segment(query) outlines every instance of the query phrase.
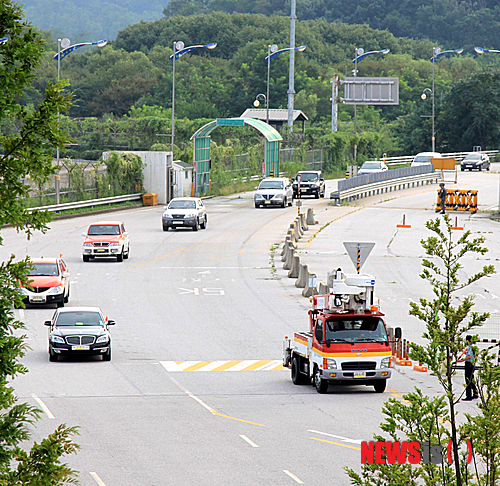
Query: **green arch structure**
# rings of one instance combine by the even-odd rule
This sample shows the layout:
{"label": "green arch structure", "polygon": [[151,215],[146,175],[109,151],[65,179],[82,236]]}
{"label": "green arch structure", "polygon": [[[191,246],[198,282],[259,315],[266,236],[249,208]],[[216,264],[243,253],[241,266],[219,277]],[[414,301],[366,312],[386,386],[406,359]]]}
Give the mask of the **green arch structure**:
{"label": "green arch structure", "polygon": [[191,136],[194,146],[193,162],[194,168],[194,174],[193,181],[195,194],[206,194],[209,186],[210,176],[210,161],[211,157],[210,152],[210,135],[213,130],[220,126],[241,127],[250,126],[258,130],[265,138],[265,143],[264,160],[266,177],[275,176],[279,176],[279,144],[283,139],[277,130],[263,121],[252,118],[222,118],[210,122],[199,129]]}

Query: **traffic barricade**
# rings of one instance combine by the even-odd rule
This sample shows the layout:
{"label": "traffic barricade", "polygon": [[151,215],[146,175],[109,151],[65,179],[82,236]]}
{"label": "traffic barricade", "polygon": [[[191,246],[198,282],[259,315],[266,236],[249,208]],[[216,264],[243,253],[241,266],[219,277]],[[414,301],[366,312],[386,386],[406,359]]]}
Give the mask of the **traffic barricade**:
{"label": "traffic barricade", "polygon": [[[473,213],[477,212],[477,200],[478,190],[473,190],[450,189],[452,190],[447,190],[446,201],[445,199],[446,210],[451,211],[467,211]],[[440,207],[439,190],[438,192],[436,206],[436,211]]]}

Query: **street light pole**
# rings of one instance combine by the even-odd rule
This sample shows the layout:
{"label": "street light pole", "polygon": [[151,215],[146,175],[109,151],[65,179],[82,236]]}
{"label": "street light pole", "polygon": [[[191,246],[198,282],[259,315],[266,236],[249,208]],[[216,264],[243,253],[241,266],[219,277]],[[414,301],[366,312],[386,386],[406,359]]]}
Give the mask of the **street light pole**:
{"label": "street light pole", "polygon": [[[68,38],[58,39],[58,53],[52,58],[57,60],[57,81],[60,80],[61,59],[65,57],[70,53],[83,46],[92,45],[103,47],[107,44],[107,40],[105,39],[93,42],[87,42],[71,45],[70,41]],[[60,175],[57,173],[55,181],[55,204],[60,204]],[[56,148],[56,162],[57,168],[59,168],[60,160],[60,151],[58,145]],[[58,126],[59,128],[60,116],[58,112]]]}
{"label": "street light pole", "polygon": [[[353,76],[357,78],[358,66],[358,62],[368,56],[374,54],[387,54],[391,49],[386,49],[374,51],[370,51],[365,53],[363,48],[355,48],[355,58],[352,62],[355,64]],[[354,103],[354,133],[356,136],[357,130],[357,105],[358,104]],[[357,153],[357,145],[355,141],[354,148],[354,161],[356,161]],[[356,92],[356,83],[354,86],[355,94]]]}
{"label": "street light pole", "polygon": [[172,80],[172,117],[171,138],[171,142],[172,160],[173,158],[174,148],[175,126],[175,61],[188,52],[194,49],[199,48],[203,48],[214,49],[217,45],[217,43],[211,43],[203,45],[195,45],[186,47],[182,41],[173,41],[173,55],[171,55],[169,59],[173,61]]}
{"label": "street light pole", "polygon": [[295,40],[295,23],[297,18],[296,13],[296,0],[291,0],[290,30],[290,46],[289,75],[289,88],[287,93],[288,95],[288,120],[289,132],[291,133],[293,129],[293,119],[294,97],[295,92],[294,87],[294,62]]}
{"label": "street light pole", "polygon": [[463,52],[463,49],[449,50],[443,51],[438,47],[433,47],[433,55],[431,59],[432,63],[432,88],[431,92],[432,106],[432,152],[435,152],[435,61],[444,55],[451,53],[460,54]]}
{"label": "street light pole", "polygon": [[[301,46],[290,48],[285,48],[278,50],[277,45],[268,45],[268,56],[264,59],[268,62],[267,85],[267,102],[269,107],[269,94],[270,72],[270,62],[278,56],[284,52],[290,51],[291,56],[295,51],[303,52],[306,48],[305,44]],[[269,123],[269,115],[267,112],[267,123]],[[288,115],[290,118],[290,111]],[[293,100],[292,102],[292,108],[293,106]]]}

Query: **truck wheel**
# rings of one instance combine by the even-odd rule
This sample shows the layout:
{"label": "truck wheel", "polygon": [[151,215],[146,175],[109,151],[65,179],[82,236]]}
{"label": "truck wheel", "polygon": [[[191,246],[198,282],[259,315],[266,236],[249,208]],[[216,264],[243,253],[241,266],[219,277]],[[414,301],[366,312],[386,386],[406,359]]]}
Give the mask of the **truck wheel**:
{"label": "truck wheel", "polygon": [[321,378],[319,371],[320,370],[316,370],[314,377],[314,384],[317,391],[319,393],[323,394],[327,392],[328,386],[328,381]]}
{"label": "truck wheel", "polygon": [[292,382],[296,385],[302,385],[306,383],[307,381],[306,377],[301,373],[300,372],[300,365],[299,358],[295,355],[292,360],[291,370],[291,374]]}
{"label": "truck wheel", "polygon": [[388,380],[382,379],[378,380],[377,379],[375,383],[374,384],[375,392],[378,393],[382,393],[385,391],[386,387],[386,381]]}

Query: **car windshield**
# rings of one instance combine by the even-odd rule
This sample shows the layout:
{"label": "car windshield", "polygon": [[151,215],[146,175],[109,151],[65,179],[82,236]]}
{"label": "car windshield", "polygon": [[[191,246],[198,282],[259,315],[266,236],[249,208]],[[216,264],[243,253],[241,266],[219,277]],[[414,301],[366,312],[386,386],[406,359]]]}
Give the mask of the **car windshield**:
{"label": "car windshield", "polygon": [[59,327],[64,326],[103,326],[101,316],[98,312],[88,311],[73,311],[69,312],[60,313],[55,324]]}
{"label": "car windshield", "polygon": [[195,201],[186,200],[182,201],[171,201],[168,207],[168,209],[193,209],[197,206],[196,205]]}
{"label": "car windshield", "polygon": [[91,225],[88,231],[88,235],[120,235],[120,230],[119,225],[111,224],[104,224],[100,225]]}
{"label": "car windshield", "polygon": [[328,341],[364,342],[384,342],[388,340],[387,335],[383,321],[379,318],[374,316],[368,316],[356,319],[335,317],[337,318],[327,320],[325,328],[325,340]]}
{"label": "car windshield", "polygon": [[57,264],[53,263],[32,263],[34,268],[29,274],[29,276],[58,276],[59,272]]}
{"label": "car windshield", "polygon": [[481,155],[479,154],[468,154],[465,158],[464,160],[479,160],[481,159]]}
{"label": "car windshield", "polygon": [[414,158],[413,162],[418,163],[431,163],[431,158],[436,157],[438,156],[430,155],[418,155]]}
{"label": "car windshield", "polygon": [[376,162],[366,162],[362,165],[361,169],[379,169],[381,168],[381,164]]}
{"label": "car windshield", "polygon": [[264,181],[259,185],[259,189],[283,189],[283,182],[279,181]]}
{"label": "car windshield", "polygon": [[297,174],[301,176],[301,182],[310,182],[320,178],[319,175],[320,174],[312,173],[300,173],[302,174]]}

